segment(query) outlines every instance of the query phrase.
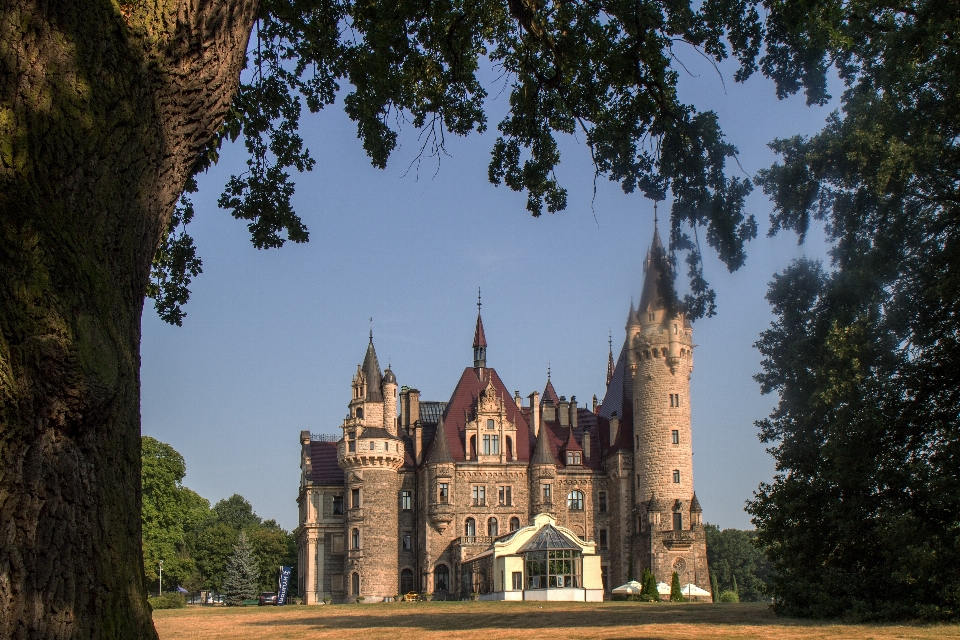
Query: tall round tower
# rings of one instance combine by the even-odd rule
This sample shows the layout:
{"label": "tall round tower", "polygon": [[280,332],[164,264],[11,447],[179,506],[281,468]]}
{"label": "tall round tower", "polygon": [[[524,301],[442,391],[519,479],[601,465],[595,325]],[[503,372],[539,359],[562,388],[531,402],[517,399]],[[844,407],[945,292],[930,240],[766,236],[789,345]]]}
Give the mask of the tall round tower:
{"label": "tall round tower", "polygon": [[404,442],[384,427],[384,386],[393,388],[385,390],[395,392],[396,381],[391,371],[384,385],[371,338],[364,362],[355,380],[351,411],[342,425],[344,436],[338,443],[338,464],[344,471],[347,503],[345,533],[347,548],[345,567],[346,592],[349,601],[361,595],[365,602],[380,602],[398,592],[399,586],[397,533],[399,528],[399,469],[404,465]]}
{"label": "tall round tower", "polygon": [[643,513],[653,493],[662,509],[661,529],[690,529],[690,502],[694,492],[692,466],[692,452],[689,392],[692,367],[692,327],[682,314],[668,311],[674,306],[675,296],[660,268],[665,250],[655,229],[653,243],[645,265],[645,281],[637,313],[640,329],[630,343],[636,368],[634,380],[634,439],[635,503],[638,513]]}

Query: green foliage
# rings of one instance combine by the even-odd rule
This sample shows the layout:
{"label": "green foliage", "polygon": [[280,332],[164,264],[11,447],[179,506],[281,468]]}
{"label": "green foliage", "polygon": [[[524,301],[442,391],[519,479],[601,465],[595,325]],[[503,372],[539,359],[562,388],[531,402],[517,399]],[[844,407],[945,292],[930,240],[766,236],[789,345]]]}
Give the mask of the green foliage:
{"label": "green foliage", "polygon": [[671,583],[670,602],[684,602],[685,599],[682,593],[679,575],[675,570],[672,575]]}
{"label": "green foliage", "polygon": [[641,599],[645,601],[660,602],[660,596],[655,575],[653,573],[649,568],[645,568],[642,577]]}
{"label": "green foliage", "polygon": [[197,255],[194,243],[186,228],[194,216],[194,206],[186,194],[196,192],[197,188],[195,179],[191,177],[186,186],[178,204],[174,209],[168,229],[154,258],[146,295],[154,300],[155,309],[162,320],[181,327],[183,318],[186,314],[181,308],[188,301],[190,292],[188,287],[194,277],[202,273],[202,261]]}
{"label": "green foliage", "polygon": [[727,590],[720,593],[719,598],[719,602],[728,603],[734,603],[740,601],[739,597],[736,591],[731,590]]}
{"label": "green foliage", "polygon": [[[745,243],[757,234],[754,219],[744,214],[744,199],[752,188],[750,180],[726,174],[737,150],[724,139],[715,114],[679,101],[674,49],[680,42],[716,63],[734,55],[741,65],[734,78],[742,82],[756,70],[763,28],[753,1],[709,0],[704,3],[614,0],[606,3],[574,2],[560,4],[487,0],[476,2],[355,2],[351,0],[269,0],[261,3],[238,93],[223,124],[193,168],[196,174],[217,161],[223,142],[242,138],[248,155],[245,171],[230,177],[218,204],[246,222],[256,248],[270,248],[308,240],[308,232],[292,206],[294,187],[289,170],[310,171],[315,163],[298,132],[303,105],[313,113],[342,97],[344,110],[356,124],[359,138],[374,167],[384,167],[397,144],[403,124],[421,130],[418,160],[443,156],[446,133],[461,136],[488,128],[484,104],[490,93],[480,79],[490,64],[497,73],[496,90],[507,80],[510,110],[499,124],[488,170],[490,182],[527,193],[527,210],[536,216],[565,209],[568,195],[554,172],[561,159],[558,137],[579,134],[589,147],[597,176],[618,182],[626,193],[639,189],[649,199],[673,198],[671,248],[688,253],[691,296],[685,303],[693,317],[713,312],[713,294],[703,277],[698,239],[689,235],[690,226],[704,226],[706,240],[730,270],[743,265]],[[164,320],[180,323],[190,275],[200,271],[184,232],[176,224],[153,265],[156,285],[150,291]]]}
{"label": "green foliage", "polygon": [[[711,594],[713,602],[718,602],[720,592],[717,579],[716,574],[711,572]],[[709,545],[708,547],[708,556],[709,554]],[[712,571],[712,564],[711,569]]]}
{"label": "green foliage", "polygon": [[[704,524],[706,537],[708,562],[712,579],[725,585],[734,584],[733,590],[737,592],[741,600],[749,602],[767,600],[766,590],[772,571],[770,562],[755,543],[757,532],[732,529],[720,530],[716,525]],[[720,591],[714,586],[715,595]]]}
{"label": "green foliage", "polygon": [[186,605],[185,597],[179,592],[166,592],[157,597],[152,597],[148,599],[150,605],[154,610],[163,609],[171,609],[184,608]]}
{"label": "green foliage", "polygon": [[227,562],[223,586],[224,599],[227,606],[237,606],[242,605],[244,600],[255,599],[259,593],[260,570],[245,532],[240,532],[234,551]]}

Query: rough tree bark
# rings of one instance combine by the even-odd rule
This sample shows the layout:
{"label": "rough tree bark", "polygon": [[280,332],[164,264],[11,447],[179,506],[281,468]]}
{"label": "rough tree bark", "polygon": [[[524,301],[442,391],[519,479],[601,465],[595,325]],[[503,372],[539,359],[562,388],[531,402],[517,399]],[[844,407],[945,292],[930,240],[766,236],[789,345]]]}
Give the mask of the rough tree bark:
{"label": "rough tree bark", "polygon": [[0,353],[0,638],[155,638],[144,586],[141,555],[139,377],[140,320],[151,260],[190,169],[219,124],[235,92],[257,6],[257,0],[86,0],[80,1],[0,0]]}

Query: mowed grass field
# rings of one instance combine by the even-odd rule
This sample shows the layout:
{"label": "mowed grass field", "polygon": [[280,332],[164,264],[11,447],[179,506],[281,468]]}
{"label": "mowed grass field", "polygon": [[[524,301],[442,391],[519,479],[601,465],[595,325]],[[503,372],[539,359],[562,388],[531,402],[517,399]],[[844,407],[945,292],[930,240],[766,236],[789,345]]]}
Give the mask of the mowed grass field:
{"label": "mowed grass field", "polygon": [[387,604],[224,608],[220,607],[189,607],[185,609],[155,611],[153,617],[161,640],[226,639],[234,640],[311,639],[334,638],[338,640],[416,639],[512,638],[551,640],[566,638],[626,638],[647,640],[720,638],[829,639],[899,639],[960,638],[960,625],[856,625],[778,618],[764,604],[659,604],[627,603],[439,602],[435,603],[395,603]]}

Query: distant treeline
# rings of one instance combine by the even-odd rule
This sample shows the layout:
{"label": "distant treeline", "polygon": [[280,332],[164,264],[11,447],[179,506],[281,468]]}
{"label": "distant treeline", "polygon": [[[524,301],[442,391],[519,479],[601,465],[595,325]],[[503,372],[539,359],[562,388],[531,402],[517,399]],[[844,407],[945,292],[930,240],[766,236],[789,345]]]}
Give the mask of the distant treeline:
{"label": "distant treeline", "polygon": [[[770,599],[765,589],[772,574],[772,565],[761,550],[755,545],[756,531],[750,530],[727,529],[721,530],[715,525],[705,524],[709,570],[720,592],[732,591],[738,595],[740,601],[765,601]],[[720,593],[716,593],[714,597],[719,597]]]}
{"label": "distant treeline", "polygon": [[[293,566],[295,577],[297,557],[296,530],[292,533],[283,529],[273,520],[263,520],[254,512],[250,503],[237,493],[211,507],[209,501],[182,484],[186,471],[184,458],[170,446],[145,435],[142,439],[143,531],[143,563],[149,591],[156,592],[159,587],[159,561],[163,559],[163,586],[165,591],[181,587],[192,592],[203,590],[222,591],[227,559],[233,552],[241,531],[245,532],[260,569],[260,591],[275,591],[278,570],[281,565]],[[295,579],[290,586],[295,587]]]}

